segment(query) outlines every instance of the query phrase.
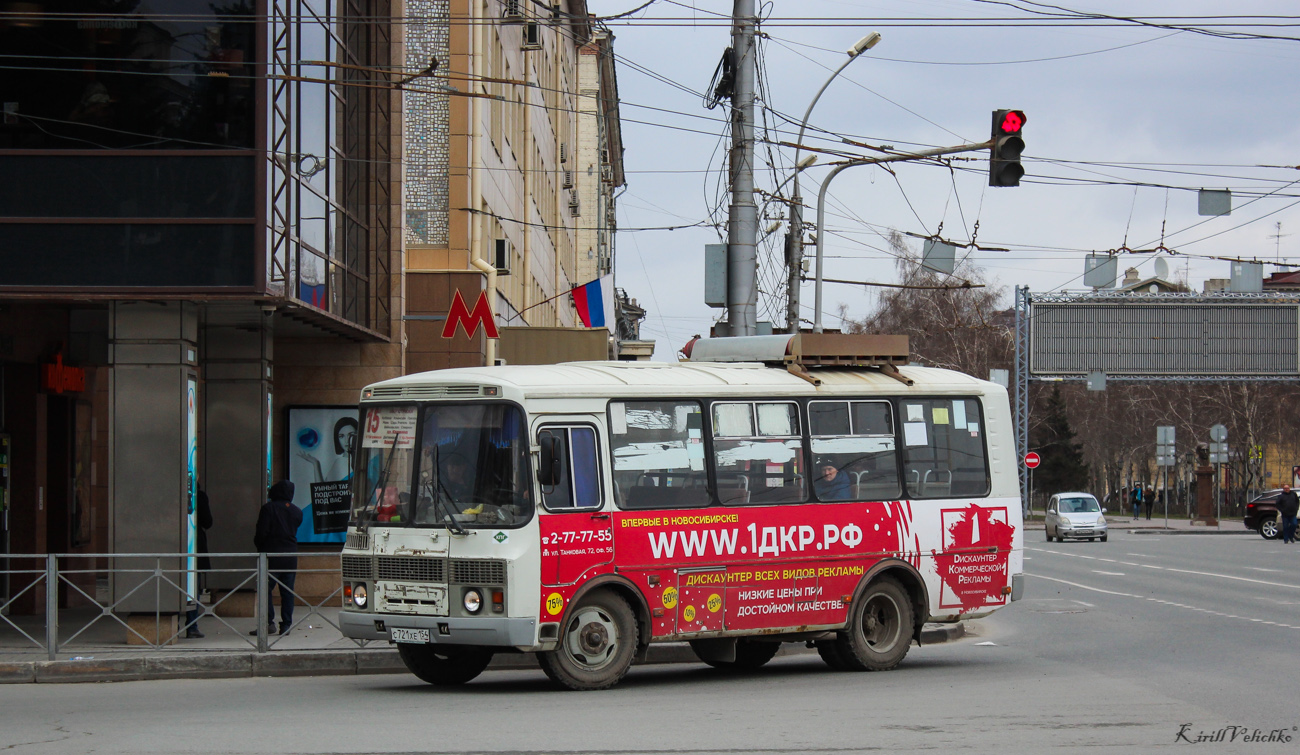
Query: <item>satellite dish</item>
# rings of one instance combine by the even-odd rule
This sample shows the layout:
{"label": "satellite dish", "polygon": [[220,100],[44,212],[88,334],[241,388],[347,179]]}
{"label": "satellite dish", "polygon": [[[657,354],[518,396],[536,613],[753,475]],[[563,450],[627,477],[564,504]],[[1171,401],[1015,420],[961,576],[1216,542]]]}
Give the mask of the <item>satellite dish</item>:
{"label": "satellite dish", "polygon": [[1163,280],[1167,279],[1169,272],[1169,267],[1167,261],[1162,257],[1156,257],[1154,264],[1155,276]]}

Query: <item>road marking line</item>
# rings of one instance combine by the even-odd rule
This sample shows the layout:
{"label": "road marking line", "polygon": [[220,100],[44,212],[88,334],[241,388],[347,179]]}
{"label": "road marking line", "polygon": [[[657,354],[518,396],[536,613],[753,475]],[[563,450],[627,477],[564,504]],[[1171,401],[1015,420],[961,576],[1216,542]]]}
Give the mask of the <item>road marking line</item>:
{"label": "road marking line", "polygon": [[[1064,584],[1095,592],[1122,597],[1128,597],[1151,602],[1155,602],[1163,604],[1232,619],[1245,619],[1252,622],[1265,623],[1263,619],[1252,619],[1182,604],[1174,603],[1153,597],[1108,590],[1062,579],[1024,572],[1028,576]],[[1300,626],[1278,623],[1273,625],[1283,628],[1300,630]]]}
{"label": "road marking line", "polygon": [[1253,570],[1257,571],[1266,572],[1278,573],[1282,571],[1278,569],[1265,568],[1255,567],[1243,567],[1249,570]]}
{"label": "road marking line", "polygon": [[1094,570],[1092,571],[1098,574],[1109,576],[1125,576],[1125,573]]}
{"label": "road marking line", "polygon": [[[1274,582],[1245,577],[1169,567],[1159,567],[1154,566],[1150,567],[1169,571],[1173,573],[1179,573],[1218,578],[1246,582],[1268,586],[1281,587],[1292,589],[1300,589],[1300,585]],[[1112,559],[1098,559],[1094,557],[1048,551],[1042,551],[1065,556],[1093,559],[1103,561],[1108,561],[1125,565],[1146,566],[1124,562],[1117,562]]]}

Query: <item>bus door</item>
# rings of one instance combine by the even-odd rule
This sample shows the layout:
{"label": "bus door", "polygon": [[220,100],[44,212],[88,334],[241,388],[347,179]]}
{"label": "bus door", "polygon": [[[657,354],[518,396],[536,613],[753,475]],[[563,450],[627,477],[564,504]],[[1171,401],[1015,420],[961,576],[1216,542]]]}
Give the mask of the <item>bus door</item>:
{"label": "bus door", "polygon": [[677,618],[677,633],[720,631],[725,628],[724,615],[727,575],[727,569],[723,566],[680,568],[678,574],[679,588]]}
{"label": "bus door", "polygon": [[541,484],[541,501],[546,513],[539,518],[541,545],[541,579],[545,585],[569,585],[613,561],[613,539],[611,515],[606,511],[601,472],[601,457],[597,427],[588,420],[558,421],[548,418],[545,423],[539,424],[536,437],[540,448],[539,479],[549,484]]}

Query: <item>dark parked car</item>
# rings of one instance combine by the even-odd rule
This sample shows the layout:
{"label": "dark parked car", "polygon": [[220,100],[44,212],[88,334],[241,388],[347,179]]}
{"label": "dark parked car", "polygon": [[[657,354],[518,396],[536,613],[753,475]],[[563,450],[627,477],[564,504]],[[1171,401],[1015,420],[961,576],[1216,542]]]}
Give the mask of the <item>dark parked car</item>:
{"label": "dark parked car", "polygon": [[1273,489],[1265,492],[1247,504],[1244,519],[1245,528],[1257,530],[1262,537],[1269,540],[1280,538],[1280,524],[1277,514],[1276,501],[1281,489]]}

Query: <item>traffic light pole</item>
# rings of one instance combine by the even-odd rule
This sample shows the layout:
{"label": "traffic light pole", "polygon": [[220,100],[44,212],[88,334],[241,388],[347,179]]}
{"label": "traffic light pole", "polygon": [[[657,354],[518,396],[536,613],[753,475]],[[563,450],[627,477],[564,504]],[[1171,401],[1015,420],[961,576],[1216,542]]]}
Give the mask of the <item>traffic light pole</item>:
{"label": "traffic light pole", "polygon": [[813,330],[818,333],[823,332],[822,311],[823,311],[824,247],[825,197],[833,179],[841,172],[852,167],[914,160],[959,153],[991,149],[995,141],[991,140],[977,144],[968,144],[919,152],[851,160],[837,166],[823,180],[818,194],[816,228],[816,256],[814,322]]}

